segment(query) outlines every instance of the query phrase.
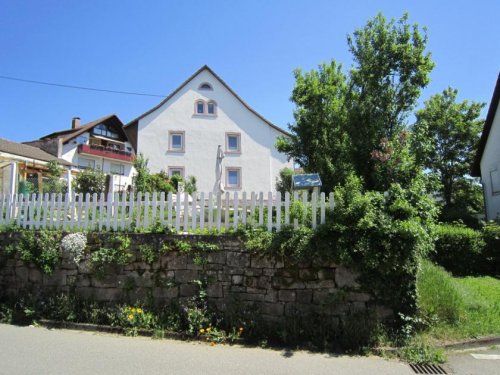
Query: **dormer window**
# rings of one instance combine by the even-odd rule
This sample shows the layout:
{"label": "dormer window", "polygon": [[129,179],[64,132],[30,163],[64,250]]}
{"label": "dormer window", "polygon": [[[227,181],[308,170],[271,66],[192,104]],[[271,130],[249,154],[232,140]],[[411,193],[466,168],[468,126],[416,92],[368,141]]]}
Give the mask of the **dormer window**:
{"label": "dormer window", "polygon": [[209,83],[205,82],[203,83],[199,86],[199,90],[207,90],[212,91],[213,89],[211,85]]}

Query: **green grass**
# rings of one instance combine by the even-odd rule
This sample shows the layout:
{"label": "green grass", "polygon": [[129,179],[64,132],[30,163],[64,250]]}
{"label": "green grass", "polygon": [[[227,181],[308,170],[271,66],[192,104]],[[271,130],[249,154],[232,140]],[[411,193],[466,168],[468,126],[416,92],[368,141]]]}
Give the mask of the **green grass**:
{"label": "green grass", "polygon": [[421,266],[417,282],[419,310],[420,317],[430,326],[422,335],[431,342],[443,342],[461,340],[485,336],[500,335],[500,280],[492,277],[471,277],[459,278],[453,277],[443,269],[425,260]]}

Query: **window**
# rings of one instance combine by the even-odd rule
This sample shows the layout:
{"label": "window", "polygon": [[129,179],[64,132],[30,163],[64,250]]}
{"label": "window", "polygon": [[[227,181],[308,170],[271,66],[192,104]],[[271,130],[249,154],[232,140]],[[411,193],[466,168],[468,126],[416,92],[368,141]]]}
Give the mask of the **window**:
{"label": "window", "polygon": [[205,82],[203,83],[199,86],[199,90],[211,90],[209,91],[213,90],[212,86],[209,83]]}
{"label": "window", "polygon": [[86,158],[82,158],[80,157],[78,161],[78,168],[83,169],[92,168],[90,169],[95,169],[95,160]]}
{"label": "window", "polygon": [[112,130],[107,126],[104,124],[100,124],[98,125],[92,129],[92,133],[94,134],[103,136],[114,139],[120,139],[119,134]]}
{"label": "window", "polygon": [[216,114],[217,109],[217,105],[215,101],[210,100],[207,104],[205,101],[201,100],[197,100],[195,103],[195,114],[198,115],[208,115],[215,116]]}
{"label": "window", "polygon": [[76,140],[77,144],[87,144],[88,139],[86,138],[88,137],[82,136],[78,136]]}
{"label": "window", "polygon": [[241,137],[240,133],[226,133],[226,153],[241,153]]}
{"label": "window", "polygon": [[500,174],[498,170],[496,169],[491,171],[490,172],[491,186],[492,190],[492,194],[495,195],[500,193]]}
{"label": "window", "polygon": [[170,131],[169,134],[169,151],[178,152],[184,152],[184,134],[186,134],[182,131]]}
{"label": "window", "polygon": [[184,177],[184,167],[176,166],[169,166],[168,169],[168,176],[171,177],[175,175],[180,175],[178,176]]}
{"label": "window", "polygon": [[225,187],[229,189],[240,189],[241,187],[241,168],[229,167],[227,168],[226,169],[226,182]]}
{"label": "window", "polygon": [[113,174],[120,175],[124,175],[125,173],[125,167],[123,164],[119,164],[111,163],[110,168],[110,173]]}

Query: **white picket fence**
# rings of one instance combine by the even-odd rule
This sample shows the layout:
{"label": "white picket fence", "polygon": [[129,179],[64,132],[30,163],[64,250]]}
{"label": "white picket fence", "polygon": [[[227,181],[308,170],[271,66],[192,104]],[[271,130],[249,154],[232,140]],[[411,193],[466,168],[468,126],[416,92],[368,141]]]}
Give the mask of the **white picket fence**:
{"label": "white picket fence", "polygon": [[279,231],[284,225],[292,225],[296,228],[301,224],[306,224],[314,228],[319,224],[325,222],[325,212],[328,207],[333,208],[334,203],[332,194],[326,199],[325,192],[318,195],[314,192],[309,197],[307,192],[290,194],[286,193],[283,201],[280,193],[232,193],[216,194],[195,193],[191,195],[181,193],[175,194],[162,192],[149,194],[120,194],[66,195],[59,194],[5,195],[0,194],[0,225],[16,224],[24,228],[41,229],[40,228],[90,231],[117,230],[147,230],[157,223],[170,227],[177,232],[193,232],[197,230],[205,230],[222,232],[232,228],[236,229],[239,224],[249,224],[255,226],[266,226],[269,231],[274,229]]}

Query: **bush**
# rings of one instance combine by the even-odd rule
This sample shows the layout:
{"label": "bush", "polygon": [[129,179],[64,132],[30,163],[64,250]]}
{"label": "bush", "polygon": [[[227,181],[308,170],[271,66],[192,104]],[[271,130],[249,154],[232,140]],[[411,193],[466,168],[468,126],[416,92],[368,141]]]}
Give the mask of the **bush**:
{"label": "bush", "polygon": [[80,193],[84,194],[88,193],[92,195],[94,193],[100,194],[105,191],[106,186],[106,175],[99,169],[94,169],[88,168],[79,173],[75,178],[73,182],[73,185],[76,193]]}
{"label": "bush", "polygon": [[492,223],[488,223],[482,230],[482,234],[485,245],[482,255],[482,266],[481,268],[484,273],[498,277],[500,274],[500,225]]}
{"label": "bush", "polygon": [[471,275],[480,273],[482,265],[484,262],[482,252],[484,245],[481,232],[459,225],[442,224],[436,226],[434,232],[436,237],[435,246],[435,251],[430,258],[439,264],[449,271],[456,275]]}

